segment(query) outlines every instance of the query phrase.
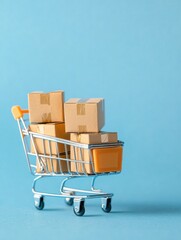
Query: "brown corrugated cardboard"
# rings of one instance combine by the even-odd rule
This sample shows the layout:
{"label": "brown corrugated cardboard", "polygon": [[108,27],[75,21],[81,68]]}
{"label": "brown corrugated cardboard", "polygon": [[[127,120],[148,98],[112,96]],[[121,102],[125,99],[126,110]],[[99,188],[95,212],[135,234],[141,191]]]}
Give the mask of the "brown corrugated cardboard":
{"label": "brown corrugated cardboard", "polygon": [[100,98],[91,98],[87,99],[73,98],[74,99],[70,99],[64,104],[65,116],[65,126],[66,132],[79,132],[77,133],[86,132],[99,132],[104,125],[105,120],[104,105],[104,99]]}
{"label": "brown corrugated cardboard", "polygon": [[44,157],[39,157],[36,162],[37,169],[36,170],[37,173],[50,173],[54,172],[55,173],[68,172],[70,168],[69,165],[70,165],[69,162],[70,161],[62,160],[66,158],[66,156],[64,155],[60,155],[59,154],[59,158],[64,158],[60,160],[58,159],[57,160],[58,155],[52,155],[52,158]]}
{"label": "brown corrugated cardboard", "polygon": [[[31,124],[29,127],[30,131],[54,137],[61,138],[69,140],[70,139],[70,135],[69,133],[65,133],[65,124],[63,123],[48,123],[46,124]],[[39,138],[34,138],[35,147],[36,147],[38,153],[44,154],[50,154],[50,147],[51,149],[51,154],[57,154],[57,150],[60,154],[61,153],[65,152],[64,145],[59,143],[57,148],[57,143],[52,141],[51,141],[50,146],[49,148],[49,144],[48,140],[45,140],[43,144],[43,140]],[[32,142],[31,144],[31,150],[34,154],[35,152]],[[68,147],[67,150],[69,150]]]}
{"label": "brown corrugated cardboard", "polygon": [[37,123],[56,122],[64,122],[64,92],[60,90],[61,91],[49,92],[50,93],[33,92],[28,94],[28,102],[29,114],[29,118],[31,123]]}
{"label": "brown corrugated cardboard", "polygon": [[[70,136],[70,140],[73,141],[81,143],[90,144],[95,144],[106,143],[117,142],[117,133],[115,132],[100,132],[98,133],[84,133],[80,134],[76,133],[71,133]],[[77,171],[81,173],[85,171],[86,173],[91,174],[93,173],[90,156],[89,154],[89,150],[86,149],[74,148],[71,146],[71,150],[70,148],[71,153],[70,157],[73,161],[74,160],[84,161],[85,164],[78,163],[74,162],[71,162],[71,171],[73,172],[77,172]],[[74,151],[75,149],[75,153]],[[82,159],[81,157],[82,155]]]}

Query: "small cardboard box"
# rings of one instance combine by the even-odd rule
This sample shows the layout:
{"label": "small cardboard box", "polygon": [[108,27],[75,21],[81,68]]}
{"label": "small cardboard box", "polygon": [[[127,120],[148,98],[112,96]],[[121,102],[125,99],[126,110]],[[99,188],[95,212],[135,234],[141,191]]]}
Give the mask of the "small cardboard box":
{"label": "small cardboard box", "polygon": [[[70,135],[69,133],[65,133],[65,124],[63,123],[48,123],[46,124],[31,124],[29,127],[30,131],[54,137],[61,138],[68,140],[70,139]],[[50,154],[50,147],[51,149],[51,154],[64,153],[65,151],[64,144],[58,143],[58,147],[57,144],[57,143],[53,141],[50,142],[50,146],[49,147],[49,142],[48,140],[44,140],[44,141],[40,138],[34,138],[34,142],[37,152],[37,153],[44,154]],[[35,150],[32,141],[31,143],[31,152],[35,154]],[[69,150],[69,148],[67,145],[67,150]]]}
{"label": "small cardboard box", "polygon": [[[70,152],[71,150],[70,156],[71,160],[75,160],[71,162],[71,171],[74,172],[78,172],[80,173],[85,172],[88,174],[92,174],[93,172],[89,150],[85,149],[81,149],[76,147],[74,148],[71,146]],[[71,133],[70,136],[71,141],[88,144],[93,144],[110,143],[117,142],[118,139],[117,134],[116,132],[101,132],[97,133],[84,133],[80,134],[76,133]],[[100,153],[99,156],[99,160],[94,153],[95,157],[95,159],[93,156],[93,162],[95,161],[98,162],[102,155]],[[76,160],[81,161],[82,161],[82,163],[76,162]],[[103,169],[102,165],[101,168],[102,169]],[[102,159],[101,162],[102,164]],[[113,162],[115,161],[114,159]],[[82,155],[82,159],[81,157]]]}
{"label": "small cardboard box", "polygon": [[108,132],[102,131],[98,133],[70,133],[70,137],[71,141],[80,142],[78,143],[92,144],[109,143],[117,142],[118,141],[117,132]]}
{"label": "small cardboard box", "polygon": [[[44,157],[39,157],[36,162],[37,169],[36,170],[37,173],[59,173],[64,172],[64,173],[69,171],[70,167],[69,166],[69,161],[66,161],[66,157],[65,155],[59,155],[59,158],[62,158],[61,160],[57,159],[58,155],[52,155],[52,158]],[[65,160],[62,160],[64,159],[65,157]]]}
{"label": "small cardboard box", "polygon": [[57,122],[64,122],[64,92],[62,91],[54,91],[56,92],[45,93],[37,92],[33,92],[28,94],[28,102],[29,114],[29,118],[31,123],[38,123]]}
{"label": "small cardboard box", "polygon": [[65,115],[65,128],[66,132],[76,132],[80,133],[87,132],[99,132],[104,125],[105,121],[105,120],[104,99],[100,98],[94,98],[84,99],[76,98],[72,98],[67,101],[64,105]]}

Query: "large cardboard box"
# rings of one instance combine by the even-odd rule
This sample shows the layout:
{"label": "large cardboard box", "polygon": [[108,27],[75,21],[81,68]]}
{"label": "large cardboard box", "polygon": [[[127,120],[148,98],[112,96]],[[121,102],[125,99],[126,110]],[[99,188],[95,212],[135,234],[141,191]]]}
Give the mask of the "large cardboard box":
{"label": "large cardboard box", "polygon": [[[88,174],[92,174],[93,172],[93,168],[91,162],[91,158],[89,150],[85,149],[79,149],[81,148],[71,146],[70,153],[71,162],[71,171],[73,172],[77,172],[81,173],[85,172]],[[113,143],[118,141],[117,132],[100,132],[98,133],[84,133],[80,134],[76,133],[71,133],[70,136],[70,140],[75,142],[89,144]],[[96,155],[95,153],[91,152],[92,158],[93,156],[92,162],[95,167],[95,163],[100,161],[101,163],[101,167],[98,163],[98,168],[97,168],[100,172],[104,167],[104,163],[102,159],[103,155],[103,154]],[[117,159],[112,159],[113,162],[117,161]],[[111,168],[112,164],[111,166],[110,164],[110,170]],[[110,152],[110,149],[107,151]],[[81,161],[83,162],[78,162]]]}
{"label": "large cardboard box", "polygon": [[80,133],[87,132],[99,132],[104,125],[105,121],[105,120],[104,99],[100,98],[94,98],[84,99],[76,98],[72,98],[67,101],[64,105],[65,115],[65,126],[66,132],[76,132]]}
{"label": "large cardboard box", "polygon": [[[53,137],[62,138],[68,140],[70,139],[70,134],[65,132],[65,124],[63,123],[48,123],[46,124],[31,124],[29,127],[30,131],[37,133],[38,133],[51,136]],[[44,140],[44,141],[40,138],[34,138],[34,142],[37,152],[43,154],[53,154],[64,153],[65,151],[65,149],[64,144],[58,143],[51,141],[49,146],[49,142],[48,140]],[[31,143],[31,152],[35,154],[35,150],[32,141]],[[67,145],[67,150],[71,150],[70,149]],[[50,151],[51,149],[51,153]]]}
{"label": "large cardboard box", "polygon": [[[36,170],[37,173],[64,173],[69,171],[70,170],[70,166],[69,161],[66,161],[66,157],[65,155],[52,155],[52,158],[44,157],[39,157],[36,162],[37,169]],[[61,160],[57,159],[57,157],[62,158]],[[63,160],[64,158],[65,160]]]}
{"label": "large cardboard box", "polygon": [[31,123],[38,123],[57,122],[64,122],[64,92],[62,91],[57,91],[48,93],[37,92],[33,92],[28,94],[28,102],[29,114],[29,118]]}

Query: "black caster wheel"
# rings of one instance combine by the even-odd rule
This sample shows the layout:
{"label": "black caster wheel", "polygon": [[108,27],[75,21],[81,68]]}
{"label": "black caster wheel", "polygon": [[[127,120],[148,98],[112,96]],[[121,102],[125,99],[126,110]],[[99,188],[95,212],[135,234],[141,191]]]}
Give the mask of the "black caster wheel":
{"label": "black caster wheel", "polygon": [[44,206],[44,199],[42,196],[38,198],[35,198],[35,205],[36,209],[41,210],[43,210]]}
{"label": "black caster wheel", "polygon": [[112,207],[111,202],[111,198],[105,198],[103,201],[102,206],[102,210],[107,213],[109,213],[111,211]]}
{"label": "black caster wheel", "polygon": [[73,210],[75,214],[75,215],[79,216],[83,216],[85,212],[84,201],[78,201],[80,202],[76,201],[75,200]]}
{"label": "black caster wheel", "polygon": [[68,206],[72,206],[73,204],[73,198],[65,198],[65,202]]}

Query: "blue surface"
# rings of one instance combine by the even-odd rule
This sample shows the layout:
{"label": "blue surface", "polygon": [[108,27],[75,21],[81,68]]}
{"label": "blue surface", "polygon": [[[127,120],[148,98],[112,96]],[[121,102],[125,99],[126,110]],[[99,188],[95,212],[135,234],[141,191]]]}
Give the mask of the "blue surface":
{"label": "blue surface", "polygon": [[[0,102],[1,106],[0,121],[1,142],[0,209],[0,239],[6,240],[17,239],[49,239],[53,236],[58,238],[75,239],[90,239],[94,238],[109,239],[160,239],[181,239],[181,234],[181,153],[180,149],[181,135],[181,69],[180,65],[181,61],[181,1],[162,0],[142,1],[127,0],[117,1],[100,0],[86,1],[75,0],[57,1],[18,1],[0,0]],[[59,89],[64,89],[66,99],[73,97],[104,97],[106,101],[106,124],[103,130],[112,131],[118,131],[120,140],[125,140],[123,171],[120,175],[98,180],[98,186],[109,192],[114,192],[113,207],[112,213],[104,214],[100,208],[99,200],[86,201],[86,217],[79,218],[74,215],[72,209],[64,205],[63,200],[47,198],[45,210],[40,212],[34,209],[31,191],[32,176],[28,172],[16,123],[11,116],[10,109],[12,105],[19,105],[27,109],[27,93],[38,90],[49,91]],[[47,187],[52,188],[57,184],[47,183]]]}

